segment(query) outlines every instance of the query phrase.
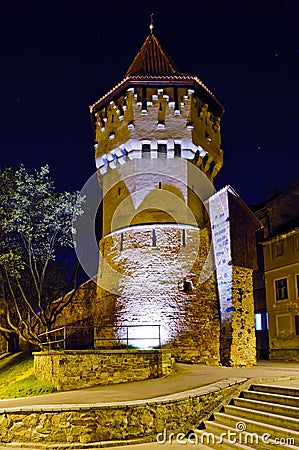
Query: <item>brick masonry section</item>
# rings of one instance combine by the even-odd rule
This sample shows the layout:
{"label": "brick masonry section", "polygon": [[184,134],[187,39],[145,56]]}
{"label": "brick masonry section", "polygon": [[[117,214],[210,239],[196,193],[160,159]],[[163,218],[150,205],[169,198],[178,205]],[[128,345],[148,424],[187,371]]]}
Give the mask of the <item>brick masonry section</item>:
{"label": "brick masonry section", "polygon": [[19,445],[34,448],[46,448],[47,444],[64,444],[69,448],[87,448],[88,444],[97,443],[101,446],[111,446],[111,440],[126,444],[128,440],[143,441],[155,441],[158,433],[162,433],[159,440],[163,439],[164,431],[178,433],[185,433],[197,426],[201,421],[229,400],[231,396],[238,395],[246,379],[235,379],[231,378],[203,387],[163,397],[129,402],[88,405],[67,405],[35,407],[23,407],[22,411],[12,408],[0,409],[0,442],[4,444],[13,442],[15,446]]}
{"label": "brick masonry section", "polygon": [[34,370],[37,377],[50,384],[55,386],[58,390],[68,390],[84,388],[99,385],[115,384],[120,383],[162,377],[170,374],[172,370],[172,360],[170,351],[164,350],[119,350],[107,351],[103,350],[75,351],[55,351],[34,353]]}

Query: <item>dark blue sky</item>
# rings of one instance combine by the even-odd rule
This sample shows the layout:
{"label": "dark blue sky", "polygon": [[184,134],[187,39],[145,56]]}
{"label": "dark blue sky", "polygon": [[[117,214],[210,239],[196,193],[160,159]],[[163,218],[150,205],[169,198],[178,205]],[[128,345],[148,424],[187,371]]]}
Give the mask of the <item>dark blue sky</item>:
{"label": "dark blue sky", "polygon": [[225,152],[224,167],[215,180],[216,189],[230,183],[247,203],[256,204],[263,201],[267,193],[288,187],[298,175],[299,158],[299,34],[298,30],[299,4],[298,0],[248,1],[202,0],[181,2],[140,0],[117,2],[62,0],[56,1],[2,0],[0,7],[0,53],[1,57],[0,88],[1,110],[0,124],[1,134],[1,166],[18,166],[22,161],[30,171],[48,162],[57,190],[79,190],[94,170],[92,134],[88,106],[120,81],[148,34],[149,14],[154,11],[155,34],[182,71],[198,76],[212,91],[226,108],[222,121],[222,146]]}

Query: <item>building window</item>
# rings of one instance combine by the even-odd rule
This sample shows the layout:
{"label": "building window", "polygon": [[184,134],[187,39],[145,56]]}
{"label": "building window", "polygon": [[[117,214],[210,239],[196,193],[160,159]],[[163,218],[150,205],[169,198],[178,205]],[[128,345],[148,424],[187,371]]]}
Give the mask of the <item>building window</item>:
{"label": "building window", "polygon": [[123,233],[121,233],[120,242],[120,251],[123,251],[123,244],[124,238]]}
{"label": "building window", "polygon": [[297,314],[294,318],[295,320],[295,329],[296,335],[299,335],[299,317]]}
{"label": "building window", "polygon": [[299,252],[299,236],[294,236],[294,241],[295,251],[298,252]]}
{"label": "building window", "polygon": [[160,189],[162,189],[162,184],[163,183],[159,182],[158,187]]}
{"label": "building window", "polygon": [[275,281],[276,299],[277,300],[281,300],[288,299],[287,280],[287,278],[283,278]]}
{"label": "building window", "polygon": [[278,242],[274,244],[273,245],[273,251],[274,257],[278,257],[283,256],[283,244],[282,242]]}
{"label": "building window", "polygon": [[296,277],[296,285],[297,293],[297,297],[299,297],[299,274],[297,274]]}
{"label": "building window", "polygon": [[118,191],[118,196],[122,195],[121,194],[121,188],[119,186]]}

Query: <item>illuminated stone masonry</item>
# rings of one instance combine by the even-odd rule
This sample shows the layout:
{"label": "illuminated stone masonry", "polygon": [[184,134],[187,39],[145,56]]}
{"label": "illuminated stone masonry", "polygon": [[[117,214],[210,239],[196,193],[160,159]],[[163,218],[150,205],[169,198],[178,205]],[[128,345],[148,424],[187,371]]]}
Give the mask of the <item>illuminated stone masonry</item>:
{"label": "illuminated stone masonry", "polygon": [[[143,225],[126,228],[104,237],[100,243],[101,257],[99,271],[100,282],[108,289],[98,288],[97,298],[94,304],[93,315],[95,324],[120,326],[124,325],[145,324],[161,325],[161,342],[163,347],[171,348],[172,355],[185,362],[204,362],[208,364],[218,364],[220,359],[219,350],[220,335],[218,298],[214,272],[202,284],[199,279],[208,256],[210,245],[210,237],[207,229],[200,230],[194,227],[164,224],[149,226]],[[148,328],[135,328],[135,338],[147,336]],[[136,340],[137,344],[142,346],[143,342]],[[152,345],[158,344],[153,340]]]}
{"label": "illuminated stone masonry", "polygon": [[173,361],[171,357],[170,351],[166,350],[88,350],[75,351],[70,350],[66,351],[55,351],[39,352],[34,354],[34,367],[35,375],[47,383],[56,387],[57,391],[64,390],[62,391],[84,388],[99,385],[116,384],[126,382],[138,381],[153,378],[157,378],[169,375],[172,371]]}

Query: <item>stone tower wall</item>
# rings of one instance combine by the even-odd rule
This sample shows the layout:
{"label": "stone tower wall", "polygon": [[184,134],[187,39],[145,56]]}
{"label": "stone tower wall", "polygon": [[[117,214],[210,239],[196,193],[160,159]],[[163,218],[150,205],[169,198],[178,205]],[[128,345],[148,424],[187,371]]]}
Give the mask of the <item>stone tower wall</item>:
{"label": "stone tower wall", "polygon": [[[214,248],[218,289],[219,294],[221,323],[221,361],[224,365],[235,366],[255,365],[256,361],[256,352],[254,310],[253,285],[252,279],[253,267],[242,267],[237,265],[234,260],[232,252],[233,244],[236,248],[237,245],[243,246],[243,235],[248,231],[248,235],[253,233],[253,224],[247,229],[241,225],[240,226],[244,233],[232,234],[231,225],[232,221],[229,197],[230,193],[227,188],[224,188],[209,199],[209,208],[212,227],[213,244]],[[241,210],[237,212],[234,209],[234,214],[238,214],[238,217],[243,217],[247,211]],[[254,260],[250,255],[242,260],[245,262]],[[239,234],[242,238],[238,240]],[[234,224],[236,227],[236,220]]]}
{"label": "stone tower wall", "polygon": [[[200,230],[191,226],[155,225],[150,226],[137,226],[113,233],[100,241],[100,249],[103,256],[100,261],[97,297],[93,313],[95,325],[161,325],[161,339],[163,347],[170,347],[174,356],[179,360],[189,362],[219,364],[220,321],[215,276],[213,271],[207,280],[200,284],[199,277],[210,250],[210,237],[207,229]],[[135,338],[130,344],[140,346],[149,344],[156,345],[158,340],[142,341],[141,337],[157,337],[157,328],[137,327],[130,330],[130,335]],[[107,330],[110,338],[113,327]]]}

